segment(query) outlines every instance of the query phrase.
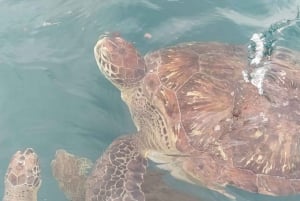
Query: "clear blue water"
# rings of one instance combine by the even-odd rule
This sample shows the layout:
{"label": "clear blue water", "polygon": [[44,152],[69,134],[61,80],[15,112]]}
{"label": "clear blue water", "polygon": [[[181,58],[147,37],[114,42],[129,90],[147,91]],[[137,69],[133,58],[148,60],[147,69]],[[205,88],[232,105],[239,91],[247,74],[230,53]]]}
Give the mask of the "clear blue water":
{"label": "clear blue water", "polygon": [[[64,195],[59,189],[51,174],[50,164],[56,149],[63,148],[73,153],[95,160],[111,142],[117,136],[135,131],[126,106],[122,102],[119,96],[119,92],[100,74],[93,57],[93,47],[99,36],[105,32],[119,32],[127,39],[134,42],[142,53],[181,42],[190,41],[219,41],[238,44],[247,44],[253,33],[265,31],[272,23],[285,19],[293,19],[296,15],[300,0],[255,0],[251,1],[217,0],[107,0],[96,1],[46,0],[41,1],[33,0],[0,0],[0,146],[0,178],[3,178],[11,155],[17,150],[32,146],[39,154],[41,161],[43,182],[39,195],[39,200],[48,200],[65,201]],[[221,195],[201,187],[192,186],[175,180],[171,178],[166,178],[167,182],[174,187],[192,193],[198,194],[201,200],[209,200],[216,201],[227,200]],[[277,198],[255,195],[232,188],[227,189],[235,194],[240,201],[260,201],[299,200],[300,196],[293,196]],[[299,35],[299,29],[289,29],[280,36],[286,39],[280,41],[285,45],[290,45],[299,50],[300,45],[293,46]],[[144,39],[144,33],[152,33],[152,39]],[[4,185],[0,181],[0,197],[2,197]]]}

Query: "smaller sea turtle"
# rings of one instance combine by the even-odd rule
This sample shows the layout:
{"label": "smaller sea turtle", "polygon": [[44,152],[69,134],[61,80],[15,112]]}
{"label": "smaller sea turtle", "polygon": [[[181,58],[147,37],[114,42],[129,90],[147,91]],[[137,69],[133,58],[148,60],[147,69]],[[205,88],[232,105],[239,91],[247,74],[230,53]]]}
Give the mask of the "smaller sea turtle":
{"label": "smaller sea turtle", "polygon": [[[31,147],[21,151],[16,152],[12,158],[9,164],[5,178],[5,191],[3,201],[37,201],[37,194],[41,184],[40,166],[38,161],[38,156]],[[86,183],[87,177],[93,164],[88,158],[79,157],[69,153],[64,150],[57,150],[55,156],[55,157],[51,163],[53,174],[58,182],[59,186],[66,196],[67,200],[74,201],[89,201],[89,198],[85,199]],[[168,200],[179,201],[185,200],[194,201],[199,201],[199,199],[185,193],[183,193],[168,187],[161,178],[162,173],[152,170],[147,172],[143,186],[147,201],[170,201]]]}
{"label": "smaller sea turtle", "polygon": [[82,157],[78,157],[67,152],[64,150],[60,149],[56,151],[54,160],[52,160],[51,164],[53,176],[55,177],[58,183],[60,188],[64,193],[68,200],[72,201],[76,201],[91,200],[89,199],[85,199],[86,189],[86,182],[89,171],[93,164],[91,160]]}
{"label": "smaller sea turtle", "polygon": [[[86,158],[73,155],[64,150],[61,149],[56,151],[55,157],[51,163],[52,171],[54,176],[58,182],[60,188],[64,193],[68,200],[73,201],[93,201],[90,197],[85,197],[86,191],[86,183],[91,167],[93,166],[91,160]],[[161,178],[162,174],[161,172],[153,170],[149,170],[145,175],[144,182],[142,186],[147,201],[181,201],[185,200],[192,201],[200,201],[199,199],[191,195],[169,188]],[[110,192],[107,190],[102,193],[104,194]]]}
{"label": "smaller sea turtle", "polygon": [[32,148],[28,148],[23,151],[19,151],[14,154],[9,164],[5,177],[4,184],[5,182],[5,187],[3,201],[37,201],[37,193],[41,185],[41,181],[40,168],[38,157]]}

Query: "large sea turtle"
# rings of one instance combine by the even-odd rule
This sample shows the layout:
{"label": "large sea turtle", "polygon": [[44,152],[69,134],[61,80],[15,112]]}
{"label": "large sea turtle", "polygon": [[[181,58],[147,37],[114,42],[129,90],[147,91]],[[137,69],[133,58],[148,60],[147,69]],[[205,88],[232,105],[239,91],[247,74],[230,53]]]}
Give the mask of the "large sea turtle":
{"label": "large sea turtle", "polygon": [[93,200],[132,200],[141,201],[145,199],[141,188],[148,158],[159,163],[162,168],[170,170],[171,174],[178,178],[222,192],[224,186],[231,185],[252,192],[271,195],[283,195],[300,193],[300,54],[285,48],[276,48],[271,57],[261,62],[261,66],[249,66],[247,58],[247,48],[240,46],[223,44],[214,42],[208,43],[197,42],[185,43],[151,52],[142,57],[134,46],[120,36],[111,34],[100,39],[95,46],[94,51],[95,57],[100,70],[109,81],[120,90],[122,99],[128,106],[138,133],[121,137],[113,142],[98,161],[88,180],[87,196]]}
{"label": "large sea turtle", "polygon": [[[157,162],[159,167],[169,170],[173,176],[195,184],[199,184],[224,193],[223,186],[230,185],[252,192],[273,195],[300,194],[300,53],[284,48],[277,48],[268,60],[262,61],[262,66],[249,66],[247,59],[247,49],[242,46],[222,44],[214,42],[206,43],[199,42],[185,43],[151,52],[142,57],[131,43],[117,35],[108,35],[100,39],[95,46],[94,51],[96,60],[101,71],[121,92],[121,97],[127,104],[137,129],[135,134],[122,136],[114,141],[97,161],[84,184],[85,201],[144,201],[145,197],[142,187],[148,159]],[[55,164],[55,159],[53,167],[69,167],[70,176],[79,171],[85,173],[85,165],[68,166],[67,159]],[[69,182],[61,174],[55,174],[61,186]],[[68,191],[74,187],[66,185],[63,191]],[[12,179],[12,184],[16,184],[20,181]],[[35,190],[40,182],[35,182]]]}

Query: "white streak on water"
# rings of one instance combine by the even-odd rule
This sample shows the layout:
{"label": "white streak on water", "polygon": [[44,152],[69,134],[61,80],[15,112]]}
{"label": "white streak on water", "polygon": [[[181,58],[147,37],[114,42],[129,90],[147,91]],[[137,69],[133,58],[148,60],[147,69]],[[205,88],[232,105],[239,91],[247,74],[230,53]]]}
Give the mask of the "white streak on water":
{"label": "white streak on water", "polygon": [[251,80],[251,84],[252,84],[257,87],[258,91],[258,92],[261,96],[263,93],[263,80],[265,75],[269,68],[269,67],[265,65],[265,66],[257,68],[255,68],[253,72],[250,74]]}
{"label": "white streak on water", "polygon": [[275,5],[270,5],[270,3],[266,3],[265,6],[269,12],[265,13],[260,14],[262,15],[247,13],[240,13],[240,12],[233,9],[225,8],[216,8],[217,13],[235,23],[243,26],[247,26],[261,28],[266,28],[266,24],[267,25],[271,24],[277,21],[280,21],[285,18],[288,19],[293,19],[295,18],[297,5],[300,4],[296,1],[292,1],[294,2],[289,2],[289,4],[285,4],[279,7]]}
{"label": "white streak on water", "polygon": [[205,15],[200,15],[193,18],[189,17],[173,17],[167,20],[163,21],[157,26],[151,30],[148,31],[153,35],[151,36],[153,36],[151,40],[153,42],[160,42],[169,43],[173,41],[178,39],[178,37],[183,35],[197,27],[197,29],[203,28],[215,20],[214,16],[210,15],[204,16]]}
{"label": "white streak on water", "polygon": [[250,40],[252,41],[256,44],[255,53],[255,57],[251,60],[251,64],[253,64],[258,65],[261,61],[264,55],[264,47],[265,37],[264,39],[263,34],[259,33],[254,33],[251,38]]}
{"label": "white streak on water", "polygon": [[60,24],[62,22],[50,22],[44,21],[42,24],[43,27],[51,26]]}

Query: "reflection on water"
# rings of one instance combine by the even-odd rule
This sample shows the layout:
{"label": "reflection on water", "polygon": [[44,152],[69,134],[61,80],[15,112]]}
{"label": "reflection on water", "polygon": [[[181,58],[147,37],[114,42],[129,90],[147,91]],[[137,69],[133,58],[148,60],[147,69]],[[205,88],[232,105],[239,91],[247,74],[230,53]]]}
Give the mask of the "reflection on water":
{"label": "reflection on water", "polygon": [[[111,141],[121,134],[130,133],[135,131],[126,106],[122,102],[117,91],[99,72],[93,57],[93,47],[99,36],[105,32],[120,32],[127,39],[134,42],[137,47],[144,53],[169,45],[187,41],[217,41],[240,44],[247,44],[252,34],[264,31],[272,24],[283,19],[291,19],[295,17],[300,0],[273,1],[271,5],[268,0],[244,1],[227,0],[223,1],[189,0],[106,0],[98,1],[88,0],[84,1],[58,0],[39,1],[35,0],[22,1],[18,0],[0,0],[0,109],[1,113],[0,120],[0,177],[3,178],[10,156],[17,150],[26,147],[32,147],[40,154],[43,178],[43,184],[39,194],[40,200],[66,200],[59,190],[55,181],[52,177],[49,164],[54,155],[56,149],[63,148],[76,154],[86,156],[95,160]],[[277,45],[286,46],[299,50],[299,21],[280,33]],[[224,200],[223,196],[201,187],[196,187],[167,178],[169,184],[190,193],[195,193],[201,189],[202,197],[206,200]],[[267,200],[274,201],[283,199],[264,196],[259,196],[229,188],[240,200]],[[145,33],[151,33],[152,39],[147,39],[143,37]],[[299,200],[299,196],[290,196],[288,200]],[[3,195],[3,183],[0,182],[0,195]]]}

